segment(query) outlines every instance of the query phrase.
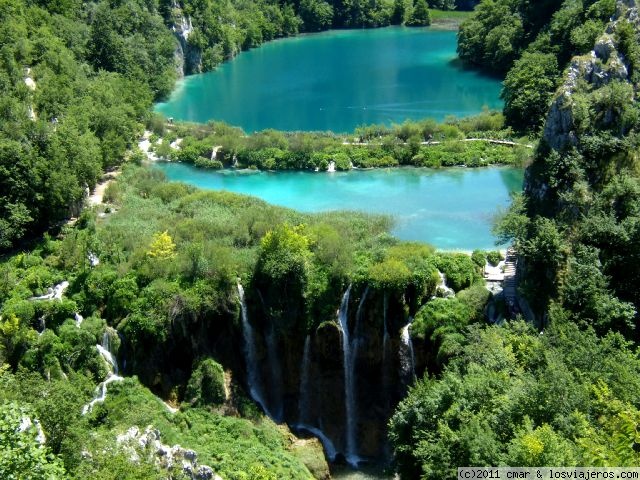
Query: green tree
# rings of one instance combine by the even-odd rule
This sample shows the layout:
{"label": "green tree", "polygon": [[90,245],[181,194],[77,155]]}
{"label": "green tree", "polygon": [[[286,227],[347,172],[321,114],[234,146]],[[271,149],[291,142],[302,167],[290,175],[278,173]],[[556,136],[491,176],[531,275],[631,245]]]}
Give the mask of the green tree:
{"label": "green tree", "polygon": [[427,6],[426,0],[416,0],[413,6],[413,9],[411,14],[406,22],[406,26],[427,26],[431,24],[431,18],[429,10]]}
{"label": "green tree", "polygon": [[505,102],[504,112],[508,123],[519,129],[535,129],[541,126],[547,113],[553,93],[557,85],[558,64],[555,56],[551,54],[525,52],[506,76],[501,95]]}
{"label": "green tree", "polygon": [[225,399],[225,386],[224,371],[221,365],[211,358],[207,358],[199,362],[193,372],[186,389],[186,397],[193,405],[220,405]]}
{"label": "green tree", "polygon": [[321,31],[330,28],[333,18],[334,12],[333,8],[330,4],[323,0],[301,0],[299,8],[300,17],[301,17],[305,31]]}
{"label": "green tree", "polygon": [[35,480],[49,480],[66,478],[65,471],[59,459],[48,452],[48,448],[37,441],[38,431],[28,410],[13,402],[0,405],[0,474],[1,478],[24,480],[30,479]]}

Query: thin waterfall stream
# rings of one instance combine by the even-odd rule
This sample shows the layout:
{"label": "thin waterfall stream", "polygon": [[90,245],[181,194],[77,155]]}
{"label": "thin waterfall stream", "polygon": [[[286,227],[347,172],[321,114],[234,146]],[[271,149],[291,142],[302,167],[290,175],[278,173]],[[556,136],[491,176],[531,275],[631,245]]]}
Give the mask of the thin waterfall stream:
{"label": "thin waterfall stream", "polygon": [[97,344],[96,347],[101,356],[104,360],[108,367],[109,371],[104,381],[99,384],[96,388],[96,392],[94,398],[87,404],[83,407],[82,414],[85,415],[90,412],[97,403],[102,403],[106,398],[107,392],[107,388],[110,383],[116,382],[124,380],[124,378],[118,375],[118,365],[114,354],[111,349],[111,335],[114,334],[117,336],[117,332],[110,327],[107,327],[103,335],[101,344]]}
{"label": "thin waterfall stream", "polygon": [[255,333],[253,328],[249,321],[244,289],[239,282],[237,286],[241,309],[242,326],[244,345],[244,354],[247,372],[247,381],[250,395],[262,408],[267,414],[273,418],[268,409],[264,397],[261,378],[259,371],[259,366],[256,349]]}
{"label": "thin waterfall stream", "polygon": [[352,285],[349,285],[343,297],[338,314],[338,318],[342,333],[342,342],[344,373],[346,429],[345,428],[346,444],[346,448],[345,457],[348,463],[356,467],[360,459],[357,456],[355,412],[356,413],[354,374],[352,363],[354,359],[352,353],[348,322],[348,307]]}

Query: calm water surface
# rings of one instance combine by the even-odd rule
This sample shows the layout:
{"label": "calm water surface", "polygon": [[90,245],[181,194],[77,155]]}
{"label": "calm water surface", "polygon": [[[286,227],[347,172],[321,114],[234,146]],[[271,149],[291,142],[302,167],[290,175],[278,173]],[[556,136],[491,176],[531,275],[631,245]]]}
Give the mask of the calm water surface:
{"label": "calm water surface", "polygon": [[396,222],[393,232],[400,239],[427,242],[440,249],[455,250],[489,249],[495,247],[491,229],[492,219],[497,210],[508,206],[511,193],[522,190],[523,173],[521,169],[500,167],[476,169],[457,168],[436,170],[417,168],[401,168],[329,173],[291,172],[209,171],[178,163],[156,163],[154,167],[163,171],[170,180],[183,182],[202,188],[228,191],[256,196],[270,203],[306,212],[315,212],[335,210],[353,210],[392,215]]}
{"label": "calm water surface", "polygon": [[461,69],[456,64],[456,32],[418,28],[389,27],[381,29],[333,31],[273,41],[253,50],[240,54],[236,59],[220,66],[216,71],[188,77],[178,87],[167,103],[157,104],[157,110],[169,117],[192,121],[222,120],[250,132],[270,128],[285,130],[331,130],[337,132],[348,132],[363,124],[402,122],[406,119],[419,119],[430,117],[441,120],[447,115],[465,116],[477,113],[485,106],[501,108],[500,81],[475,72]]}

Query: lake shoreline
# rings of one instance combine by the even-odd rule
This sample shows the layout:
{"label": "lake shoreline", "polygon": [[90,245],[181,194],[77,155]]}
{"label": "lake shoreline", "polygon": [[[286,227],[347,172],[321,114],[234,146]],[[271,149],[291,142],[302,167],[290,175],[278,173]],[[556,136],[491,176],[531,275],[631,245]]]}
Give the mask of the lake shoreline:
{"label": "lake shoreline", "polygon": [[[504,103],[500,98],[500,81],[494,77],[463,67],[457,62],[455,24],[448,19],[436,22],[430,27],[407,27],[391,26],[367,29],[340,29],[273,40],[239,55],[210,72],[188,76],[178,83],[169,98],[156,104],[155,111],[167,118],[201,124],[216,120],[239,126],[246,132],[257,132],[267,129],[310,132],[327,131],[346,133],[361,125],[400,123],[407,119],[432,118],[442,122],[450,115],[461,117],[480,113],[485,105],[491,109],[501,109]],[[375,56],[370,56],[372,51],[380,52]]]}
{"label": "lake shoreline", "polygon": [[302,214],[332,215],[341,211],[358,212],[363,215],[387,217],[390,224],[390,234],[403,241],[427,243],[438,250],[468,254],[474,250],[496,250],[495,239],[491,232],[491,224],[496,213],[508,206],[511,194],[522,189],[523,169],[501,166],[488,169],[440,168],[405,168],[373,169],[339,172],[328,175],[315,175],[311,172],[290,171],[276,172],[227,170],[223,171],[207,171],[176,162],[154,162],[151,166],[154,170],[163,172],[169,181],[183,183],[199,189],[253,196],[270,205],[288,208]]}

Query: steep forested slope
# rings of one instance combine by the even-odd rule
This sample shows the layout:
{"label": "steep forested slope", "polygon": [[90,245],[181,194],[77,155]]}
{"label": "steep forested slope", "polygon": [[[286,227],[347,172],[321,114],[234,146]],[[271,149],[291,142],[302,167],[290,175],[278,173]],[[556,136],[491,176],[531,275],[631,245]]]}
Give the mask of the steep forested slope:
{"label": "steep forested slope", "polygon": [[522,288],[542,323],[550,301],[557,301],[580,321],[591,324],[601,332],[617,330],[637,339],[638,282],[640,278],[640,265],[638,261],[640,197],[638,133],[640,118],[637,96],[639,78],[637,68],[639,57],[637,8],[634,2],[619,2],[615,19],[598,40],[592,53],[572,59],[562,85],[556,94],[545,123],[543,139],[534,161],[528,170],[524,196],[519,199],[507,221],[523,259]]}
{"label": "steep forested slope", "polygon": [[458,52],[462,60],[487,70],[506,75],[503,94],[507,119],[510,124],[519,129],[535,129],[541,126],[550,100],[562,77],[562,72],[573,55],[589,52],[615,10],[615,0],[560,1],[550,0],[539,2],[524,0],[492,0],[481,2],[472,18],[462,24],[459,34]]}
{"label": "steep forested slope", "polygon": [[[503,26],[520,25],[513,31],[521,45],[504,65],[516,64],[507,75],[504,92],[511,96],[512,80],[526,74],[525,64],[530,66],[529,86],[540,80],[550,101],[542,100],[537,89],[522,88],[514,98],[522,105],[537,105],[544,133],[531,166],[527,170],[524,192],[497,226],[504,239],[514,239],[519,256],[519,284],[523,312],[532,324],[514,323],[504,327],[473,328],[462,333],[455,329],[455,318],[438,317],[426,307],[417,315],[438,326],[431,335],[440,340],[438,355],[451,358],[438,377],[421,379],[399,407],[390,425],[399,470],[409,478],[456,478],[455,465],[566,465],[628,466],[639,464],[637,434],[640,423],[640,396],[637,346],[640,273],[639,255],[640,195],[638,72],[640,28],[637,5],[634,0],[616,2],[612,20],[599,30],[581,15],[581,2],[548,3],[550,22],[539,16],[539,27],[528,26],[522,2],[498,2],[482,1],[477,16],[461,32],[461,53],[469,55],[468,32],[487,24],[487,14]],[[543,38],[554,38],[554,24],[562,18],[569,19],[577,26],[561,31],[567,39],[580,38],[585,28],[593,28],[593,44],[588,51],[553,40],[551,53],[532,52]],[[546,74],[529,60],[546,57],[550,63]],[[558,64],[568,63],[560,80],[555,79]],[[605,2],[587,5],[587,13]],[[566,54],[585,53],[569,60]],[[536,41],[529,35],[538,29]]]}

